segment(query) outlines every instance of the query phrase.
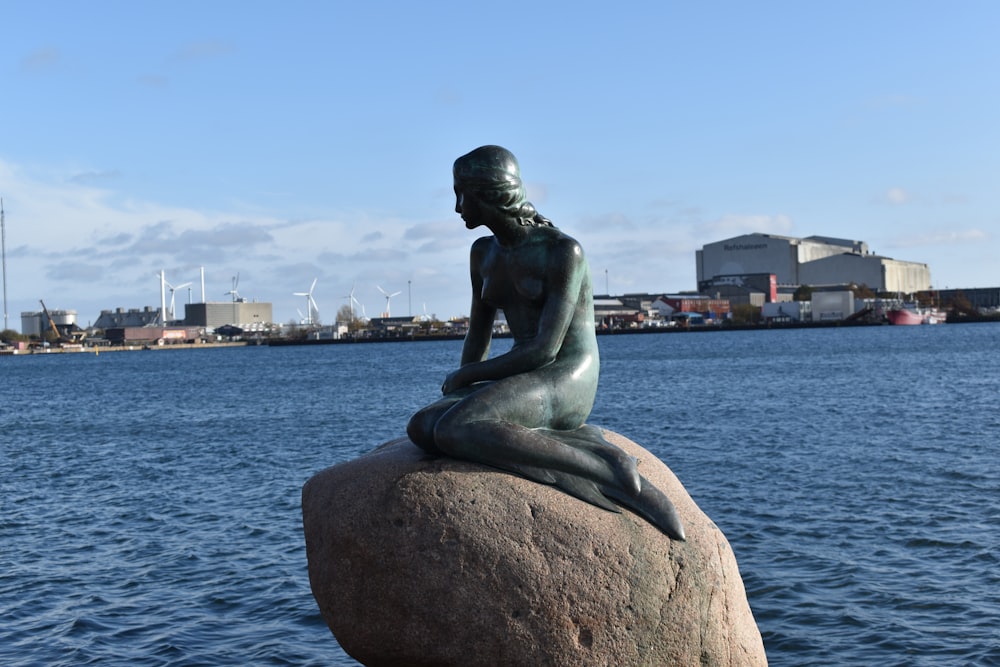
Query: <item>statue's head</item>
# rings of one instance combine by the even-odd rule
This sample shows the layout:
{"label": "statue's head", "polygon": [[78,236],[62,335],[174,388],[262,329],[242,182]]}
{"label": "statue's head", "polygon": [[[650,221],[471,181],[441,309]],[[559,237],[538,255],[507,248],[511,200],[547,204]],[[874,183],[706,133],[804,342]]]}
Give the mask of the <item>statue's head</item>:
{"label": "statue's head", "polygon": [[528,200],[520,175],[519,165],[514,155],[503,147],[486,144],[458,158],[454,164],[453,173],[456,192],[461,192],[467,196],[474,196],[485,204],[496,208],[505,215],[515,218],[523,225],[552,224],[538,213]]}
{"label": "statue's head", "polygon": [[521,184],[518,162],[513,154],[503,147],[492,145],[486,145],[478,148],[458,158],[454,164],[453,172],[456,183],[461,183],[473,186],[519,188]]}

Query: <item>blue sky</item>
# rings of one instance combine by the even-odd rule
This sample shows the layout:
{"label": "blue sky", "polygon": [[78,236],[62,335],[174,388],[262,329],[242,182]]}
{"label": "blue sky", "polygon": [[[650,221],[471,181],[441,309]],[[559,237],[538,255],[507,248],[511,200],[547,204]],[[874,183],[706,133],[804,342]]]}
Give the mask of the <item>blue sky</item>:
{"label": "blue sky", "polygon": [[0,44],[0,191],[6,213],[8,325],[20,329],[20,311],[46,306],[78,310],[81,325],[96,320],[102,308],[159,306],[159,270],[175,285],[194,281],[194,300],[200,300],[199,269],[205,267],[207,300],[224,302],[236,274],[242,296],[273,302],[276,321],[297,320],[312,279],[322,322],[331,322],[352,288],[370,317],[386,309],[377,285],[395,293],[391,314],[463,315],[469,311],[468,248],[475,237],[453,211],[450,171],[453,159],[481,144],[500,143],[518,155],[530,196],[539,210],[585,246],[598,292],[669,292],[695,288],[695,250],[706,243],[749,232],[833,236],[866,241],[877,254],[929,264],[935,288],[1000,286],[1000,84],[1000,5],[994,2],[848,1],[828,2],[374,2],[77,2],[5,3]]}

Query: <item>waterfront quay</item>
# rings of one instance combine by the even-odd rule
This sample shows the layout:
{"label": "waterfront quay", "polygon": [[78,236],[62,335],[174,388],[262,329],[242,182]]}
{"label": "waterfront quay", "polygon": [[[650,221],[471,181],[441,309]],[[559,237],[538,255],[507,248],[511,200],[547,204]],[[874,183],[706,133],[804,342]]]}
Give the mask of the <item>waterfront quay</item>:
{"label": "waterfront quay", "polygon": [[[416,329],[383,330],[363,330],[338,336],[308,336],[252,335],[248,337],[236,336],[222,341],[171,342],[164,340],[158,342],[138,344],[109,344],[105,341],[99,344],[71,344],[43,346],[8,347],[0,349],[0,356],[77,353],[99,353],[143,351],[202,349],[254,346],[282,347],[287,346],[341,345],[402,342],[426,342],[464,339],[464,331],[424,333]],[[796,320],[780,321],[771,320],[753,323],[736,323],[729,321],[718,323],[697,324],[685,323],[674,326],[637,326],[623,321],[617,326],[597,326],[596,333],[600,336],[675,334],[738,331],[845,328],[890,326],[888,322],[880,319],[859,318],[857,319],[809,321]],[[949,313],[946,323],[953,324],[1000,321],[1000,314]],[[497,339],[509,338],[511,334],[503,327],[498,327],[493,337]]]}

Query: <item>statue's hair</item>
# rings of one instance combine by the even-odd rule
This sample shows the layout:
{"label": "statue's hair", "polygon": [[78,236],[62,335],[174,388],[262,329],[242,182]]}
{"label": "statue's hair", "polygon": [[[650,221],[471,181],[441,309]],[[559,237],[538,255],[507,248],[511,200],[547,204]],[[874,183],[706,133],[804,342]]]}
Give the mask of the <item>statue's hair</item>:
{"label": "statue's hair", "polygon": [[488,145],[480,147],[457,159],[454,164],[453,172],[456,185],[479,199],[485,204],[495,207],[508,217],[515,219],[523,226],[553,226],[550,220],[541,215],[527,198],[520,175],[518,162],[511,152],[499,146]]}

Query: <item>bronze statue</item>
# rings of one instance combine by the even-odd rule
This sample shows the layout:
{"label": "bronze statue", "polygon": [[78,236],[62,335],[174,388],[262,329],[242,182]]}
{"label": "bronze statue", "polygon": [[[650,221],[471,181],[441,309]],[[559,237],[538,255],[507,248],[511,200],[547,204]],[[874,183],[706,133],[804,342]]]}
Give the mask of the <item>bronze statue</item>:
{"label": "bronze statue", "polygon": [[[602,438],[600,430],[585,423],[595,400],[599,368],[590,271],[579,243],[558,229],[528,202],[515,156],[500,146],[483,146],[457,159],[453,168],[456,208],[470,230],[484,225],[493,235],[476,239],[471,250],[472,307],[460,367],[445,378],[441,399],[415,413],[406,429],[411,440],[427,452],[477,462],[516,473],[538,482],[554,485],[572,495],[610,511],[621,511],[609,498],[636,511],[673,539],[683,539],[683,528],[671,502],[638,473],[636,460]],[[496,311],[503,310],[515,341],[506,354],[488,358]]]}

